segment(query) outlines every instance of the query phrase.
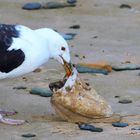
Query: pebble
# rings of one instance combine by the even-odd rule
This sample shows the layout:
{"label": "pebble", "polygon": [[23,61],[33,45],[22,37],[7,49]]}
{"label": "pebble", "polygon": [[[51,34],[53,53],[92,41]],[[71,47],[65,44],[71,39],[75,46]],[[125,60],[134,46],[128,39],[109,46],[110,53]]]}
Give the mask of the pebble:
{"label": "pebble", "polygon": [[27,133],[28,134],[23,134],[20,136],[27,138],[36,137],[36,135],[35,134]]}
{"label": "pebble", "polygon": [[67,3],[73,4],[77,2],[77,0],[67,0]]}
{"label": "pebble", "polygon": [[127,64],[120,64],[112,66],[112,69],[116,71],[130,70],[139,70],[140,69],[140,65],[129,63],[125,63]]}
{"label": "pebble", "polygon": [[47,88],[33,87],[32,89],[31,87],[30,94],[39,95],[43,97],[51,97],[53,94],[51,90]]}
{"label": "pebble", "polygon": [[22,90],[24,90],[28,88],[24,86],[16,86],[18,87],[13,87],[13,89]]}
{"label": "pebble", "polygon": [[112,126],[117,127],[124,127],[128,126],[128,123],[124,122],[116,122],[112,123]]}
{"label": "pebble", "polygon": [[93,132],[103,132],[103,129],[102,128],[98,128],[92,125],[86,124],[78,124],[79,128],[82,130],[87,130]]}
{"label": "pebble", "polygon": [[128,99],[120,99],[118,102],[122,104],[127,104],[132,103],[132,100]]}
{"label": "pebble", "polygon": [[76,33],[58,33],[66,40],[70,40],[74,39],[74,38],[76,35]]}
{"label": "pebble", "polygon": [[72,4],[60,2],[48,2],[44,4],[41,6],[45,9],[54,9],[59,8],[70,7],[74,7],[75,5],[76,4]]}
{"label": "pebble", "polygon": [[31,2],[33,3],[27,3],[21,7],[23,8],[21,9],[30,10],[34,10],[41,9],[41,7],[42,7],[40,3],[36,2]]}
{"label": "pebble", "polygon": [[80,29],[80,25],[73,25],[68,28],[75,29]]}
{"label": "pebble", "polygon": [[136,126],[132,128],[130,129],[132,130],[140,130],[140,126]]}
{"label": "pebble", "polygon": [[92,68],[78,65],[75,65],[78,72],[81,73],[100,73],[106,75],[109,73],[107,70],[103,69]]}
{"label": "pebble", "polygon": [[121,3],[120,8],[126,8],[131,9],[132,7],[130,5],[126,4],[122,4]]}

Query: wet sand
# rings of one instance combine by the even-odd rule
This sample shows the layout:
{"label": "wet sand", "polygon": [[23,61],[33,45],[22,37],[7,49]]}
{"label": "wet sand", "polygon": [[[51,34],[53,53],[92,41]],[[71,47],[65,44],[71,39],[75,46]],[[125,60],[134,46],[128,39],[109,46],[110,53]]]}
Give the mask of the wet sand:
{"label": "wet sand", "polygon": [[[29,133],[35,133],[37,136],[33,140],[44,140],[48,139],[53,140],[59,139],[64,140],[80,140],[85,139],[89,140],[93,139],[100,140],[108,139],[113,140],[121,139],[134,140],[138,140],[140,135],[140,131],[133,131],[130,129],[136,125],[140,125],[140,94],[139,96],[140,88],[139,84],[140,82],[140,77],[138,76],[139,70],[133,71],[128,71],[112,72],[108,75],[80,74],[82,78],[89,82],[96,90],[102,96],[110,103],[114,112],[129,117],[124,117],[123,121],[127,122],[131,125],[125,128],[116,128],[109,124],[99,123],[94,125],[98,126],[104,129],[104,132],[100,133],[96,133],[79,130],[78,126],[72,123],[64,122],[58,117],[55,114],[50,102],[50,98],[41,97],[29,94],[29,92],[25,90],[16,90],[12,87],[19,86],[25,86],[29,88],[34,86],[43,87],[47,87],[50,82],[60,79],[64,76],[64,71],[61,65],[54,60],[50,60],[49,63],[41,67],[41,72],[28,74],[21,77],[10,79],[5,79],[0,81],[0,108],[5,109],[18,111],[18,114],[13,116],[13,118],[29,120],[29,122],[21,126],[12,126],[0,124],[0,139],[7,140],[24,140],[25,138],[21,137],[22,134]],[[139,37],[140,23],[140,7],[139,0],[116,0],[118,1],[110,0],[78,0],[77,7],[59,9],[27,11],[21,9],[21,5],[28,1],[24,0],[20,1],[16,0],[0,0],[0,15],[1,23],[13,24],[17,23],[25,25],[35,29],[35,28],[48,27],[55,29],[61,32],[69,32],[78,33],[74,40],[68,42],[71,51],[72,63],[85,62],[92,62],[105,61],[111,64],[115,64],[127,61],[131,61],[133,63],[140,64],[140,41]],[[113,97],[117,95],[130,97],[133,102],[129,104],[122,104],[118,103],[118,98]],[[126,9],[128,8],[120,9],[119,6],[123,3],[131,5],[133,9]],[[70,25],[80,24],[80,29],[69,29]],[[75,53],[79,55],[79,57],[75,57]],[[22,79],[26,76],[26,80]],[[47,116],[44,118],[40,116]]]}

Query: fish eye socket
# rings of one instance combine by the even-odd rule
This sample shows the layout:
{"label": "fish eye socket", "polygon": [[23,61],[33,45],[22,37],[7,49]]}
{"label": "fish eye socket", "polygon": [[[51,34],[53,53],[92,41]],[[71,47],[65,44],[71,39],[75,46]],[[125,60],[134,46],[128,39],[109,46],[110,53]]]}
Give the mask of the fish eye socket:
{"label": "fish eye socket", "polygon": [[61,49],[61,50],[65,51],[66,49],[66,48],[62,46]]}

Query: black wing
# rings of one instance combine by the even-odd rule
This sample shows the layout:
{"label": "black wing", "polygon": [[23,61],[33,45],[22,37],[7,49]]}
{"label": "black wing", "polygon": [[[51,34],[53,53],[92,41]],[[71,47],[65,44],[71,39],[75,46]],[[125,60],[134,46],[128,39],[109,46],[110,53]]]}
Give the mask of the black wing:
{"label": "black wing", "polygon": [[21,49],[8,51],[8,48],[12,45],[13,41],[13,37],[16,38],[18,38],[20,34],[19,31],[17,31],[15,27],[17,25],[11,25],[1,24],[0,27],[0,72],[4,72],[7,73],[11,71],[16,68],[22,64],[25,58],[24,52]]}

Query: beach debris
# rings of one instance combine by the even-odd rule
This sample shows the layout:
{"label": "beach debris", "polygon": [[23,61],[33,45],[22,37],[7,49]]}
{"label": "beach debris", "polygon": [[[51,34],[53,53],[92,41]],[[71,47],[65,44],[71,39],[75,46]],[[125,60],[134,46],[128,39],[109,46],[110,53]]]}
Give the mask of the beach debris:
{"label": "beach debris", "polygon": [[67,0],[67,3],[73,4],[77,2],[77,0]]}
{"label": "beach debris", "polygon": [[77,6],[73,3],[74,4],[70,3],[72,4],[61,2],[49,2],[42,4],[42,8],[47,9],[54,9],[58,8],[56,9],[61,8],[69,7],[73,7]]}
{"label": "beach debris", "polygon": [[23,134],[20,136],[27,138],[36,137],[36,134],[28,133],[27,134]]}
{"label": "beach debris", "polygon": [[130,129],[132,130],[140,130],[140,126],[136,126],[132,128]]}
{"label": "beach debris", "polygon": [[116,122],[112,123],[112,126],[117,127],[127,127],[128,125],[128,123],[126,122]]}
{"label": "beach debris", "polygon": [[81,62],[83,63],[77,63],[81,66],[83,66],[93,68],[98,68],[96,69],[100,68],[98,69],[104,69],[110,72],[112,71],[112,66],[109,64],[105,62],[101,62],[91,63]]}
{"label": "beach debris", "polygon": [[26,90],[28,88],[24,86],[15,86],[17,87],[13,87],[13,89],[20,90]]}
{"label": "beach debris", "polygon": [[30,94],[39,95],[43,97],[51,97],[53,95],[52,91],[48,88],[32,87],[34,88],[31,88],[30,93]]}
{"label": "beach debris", "polygon": [[36,2],[29,2],[31,3],[27,3],[22,6],[22,9],[27,10],[35,10],[43,8],[42,7],[42,5],[40,3]]}
{"label": "beach debris", "polygon": [[73,40],[76,35],[76,33],[58,33],[66,40]]}
{"label": "beach debris", "polygon": [[130,70],[139,70],[140,69],[140,65],[129,63],[122,63],[124,64],[120,64],[112,65],[112,69],[116,71]]}
{"label": "beach debris", "polygon": [[127,104],[132,103],[132,100],[128,99],[120,99],[118,102],[122,104]]}
{"label": "beach debris", "polygon": [[100,73],[106,75],[110,72],[105,69],[100,68],[96,68],[85,66],[79,65],[81,64],[76,64],[75,66],[78,72],[81,73]]}
{"label": "beach debris", "polygon": [[131,9],[132,7],[130,5],[126,4],[122,4],[121,3],[120,8],[124,8]]}
{"label": "beach debris", "polygon": [[68,28],[75,29],[80,29],[80,25],[73,25]]}
{"label": "beach debris", "polygon": [[103,129],[101,128],[96,127],[92,125],[84,123],[80,124],[78,124],[79,128],[82,130],[87,130],[93,132],[103,132]]}
{"label": "beach debris", "polygon": [[[99,122],[100,122],[100,119],[105,122],[108,118],[112,117],[113,113],[112,112],[111,107],[105,100],[105,99],[100,96],[89,84],[85,84],[85,82],[81,80],[77,71],[76,68],[73,68],[72,74],[66,80],[61,88],[59,87],[57,90],[53,89],[52,88],[53,94],[53,95],[51,98],[51,102],[56,112],[62,119],[71,122],[78,122],[83,123],[92,122],[95,120],[94,119]],[[119,119],[120,121],[120,116]]]}

